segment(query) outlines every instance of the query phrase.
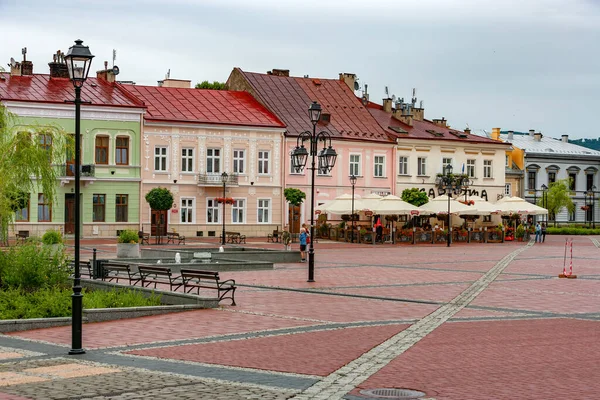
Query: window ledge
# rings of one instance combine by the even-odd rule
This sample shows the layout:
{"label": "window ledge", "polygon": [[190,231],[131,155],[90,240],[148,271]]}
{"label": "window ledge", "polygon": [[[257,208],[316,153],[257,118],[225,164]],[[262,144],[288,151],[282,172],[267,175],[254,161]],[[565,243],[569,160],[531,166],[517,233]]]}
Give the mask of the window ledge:
{"label": "window ledge", "polygon": [[417,175],[417,177],[422,178],[428,178],[431,176],[429,175]]}
{"label": "window ledge", "polygon": [[407,174],[399,174],[396,176],[401,177],[410,177],[413,175]]}

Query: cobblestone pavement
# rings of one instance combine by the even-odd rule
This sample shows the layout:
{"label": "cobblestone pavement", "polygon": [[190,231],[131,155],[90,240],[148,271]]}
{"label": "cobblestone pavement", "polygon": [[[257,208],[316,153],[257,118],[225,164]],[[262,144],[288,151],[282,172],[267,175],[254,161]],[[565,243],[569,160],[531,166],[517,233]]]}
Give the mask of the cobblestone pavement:
{"label": "cobblestone pavement", "polygon": [[[600,237],[574,237],[573,267],[578,279],[558,279],[564,265],[565,237],[547,236],[546,243],[456,244],[452,246],[362,245],[323,241],[316,244],[316,283],[307,283],[307,264],[277,264],[274,270],[222,272],[222,279],[234,278],[239,285],[238,306],[89,324],[83,326],[84,355],[69,356],[71,327],[59,327],[0,335],[0,399],[348,399],[369,399],[366,389],[409,389],[423,392],[421,399],[597,399],[600,392],[600,373],[596,363],[600,355]],[[115,250],[111,242],[83,243],[87,255],[93,246],[105,257]],[[276,244],[265,244],[256,240],[247,246],[281,248]]]}

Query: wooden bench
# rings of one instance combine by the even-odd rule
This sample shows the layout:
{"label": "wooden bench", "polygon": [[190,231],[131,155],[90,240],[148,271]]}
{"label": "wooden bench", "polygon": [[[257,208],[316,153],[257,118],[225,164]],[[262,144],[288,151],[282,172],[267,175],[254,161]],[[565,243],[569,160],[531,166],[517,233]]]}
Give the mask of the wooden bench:
{"label": "wooden bench", "polygon": [[[86,261],[80,260],[79,263],[80,276],[86,276],[90,278],[93,276],[91,265],[91,261]],[[69,263],[69,269],[71,272],[74,277],[75,271],[75,262],[74,260]]]}
{"label": "wooden bench", "polygon": [[[226,299],[231,299],[232,301],[231,305],[234,306],[236,305],[234,298],[235,290],[236,290],[235,281],[232,279],[220,281],[219,274],[218,272],[189,269],[181,269],[181,276],[185,293],[189,293],[196,288],[196,294],[200,295],[200,289],[204,289],[217,290],[219,301]],[[227,296],[228,292],[231,295]]]}
{"label": "wooden bench", "polygon": [[226,234],[226,243],[238,244],[241,243],[246,243],[246,236],[242,235],[238,232],[225,232]]}
{"label": "wooden bench", "polygon": [[19,242],[24,243],[27,239],[29,236],[29,231],[20,230],[16,235],[16,242],[19,243]]}
{"label": "wooden bench", "polygon": [[111,282],[114,280],[118,283],[120,279],[127,279],[130,285],[136,285],[141,279],[140,274],[136,272],[132,272],[130,265],[112,262],[106,263],[101,263],[101,280]]}
{"label": "wooden bench", "polygon": [[168,284],[171,291],[175,291],[182,286],[181,276],[173,276],[170,267],[164,267],[144,265],[138,265],[138,269],[140,277],[142,283],[142,287],[147,287],[151,284],[154,284],[154,288],[156,289],[157,284]]}
{"label": "wooden bench", "polygon": [[149,233],[145,233],[142,231],[138,231],[138,235],[140,242],[140,244],[148,244],[149,246],[149,241],[150,235]]}
{"label": "wooden bench", "polygon": [[167,244],[172,243],[174,244],[176,240],[178,245],[182,243],[185,245],[185,241],[186,237],[179,234],[180,233],[172,232],[168,232],[167,235]]}
{"label": "wooden bench", "polygon": [[276,243],[274,242],[279,242],[281,238],[282,232],[281,232],[277,230],[273,230],[272,234],[268,234],[267,237],[267,242],[271,242]]}

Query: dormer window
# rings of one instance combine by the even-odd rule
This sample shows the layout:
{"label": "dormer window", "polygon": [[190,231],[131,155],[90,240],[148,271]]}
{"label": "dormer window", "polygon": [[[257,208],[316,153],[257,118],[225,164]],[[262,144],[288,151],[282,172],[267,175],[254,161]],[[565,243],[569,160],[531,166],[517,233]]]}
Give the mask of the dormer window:
{"label": "dormer window", "polygon": [[326,125],[330,123],[331,118],[331,114],[330,113],[326,113],[322,112],[320,118],[319,122],[322,124]]}

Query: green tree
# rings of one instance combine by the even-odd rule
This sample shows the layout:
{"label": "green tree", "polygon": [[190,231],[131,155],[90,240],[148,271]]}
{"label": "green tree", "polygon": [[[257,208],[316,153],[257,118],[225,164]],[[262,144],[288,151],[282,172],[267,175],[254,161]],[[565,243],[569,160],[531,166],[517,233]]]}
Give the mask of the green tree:
{"label": "green tree", "polygon": [[[284,191],[284,195],[286,199],[291,205],[295,207],[301,205],[305,198],[306,198],[306,194],[302,191],[298,189],[294,188],[286,188]],[[290,222],[291,226],[290,227],[290,231],[293,232],[293,212],[292,214],[292,218]]]}
{"label": "green tree", "polygon": [[[152,189],[146,194],[145,198],[152,210],[161,211],[161,217],[163,213],[163,212],[168,210],[172,208],[174,200],[172,193],[166,188],[157,187]],[[162,226],[161,218],[160,216],[157,220],[157,235],[164,234]],[[166,221],[166,215],[165,218]]]}
{"label": "green tree", "polygon": [[227,90],[226,83],[215,81],[211,83],[207,80],[204,81],[195,85],[196,90],[197,89],[203,89],[222,90]]}
{"label": "green tree", "polygon": [[25,207],[30,197],[30,193],[43,193],[51,204],[55,199],[59,170],[54,165],[63,164],[66,158],[67,153],[74,150],[74,139],[61,128],[54,126],[28,125],[20,124],[16,116],[8,112],[5,107],[0,104],[0,243],[7,244],[9,235],[9,226],[13,223],[16,211]]}
{"label": "green tree", "polygon": [[401,196],[402,200],[408,203],[418,207],[427,203],[428,203],[429,199],[426,193],[417,188],[411,188],[409,189],[404,189]]}
{"label": "green tree", "polygon": [[542,198],[538,199],[537,205],[543,207],[545,206],[548,211],[550,217],[554,222],[554,226],[556,226],[556,214],[566,208],[571,213],[575,211],[575,206],[571,198],[569,188],[569,183],[568,179],[565,179],[550,183],[549,188],[546,194],[546,203],[545,205]]}

